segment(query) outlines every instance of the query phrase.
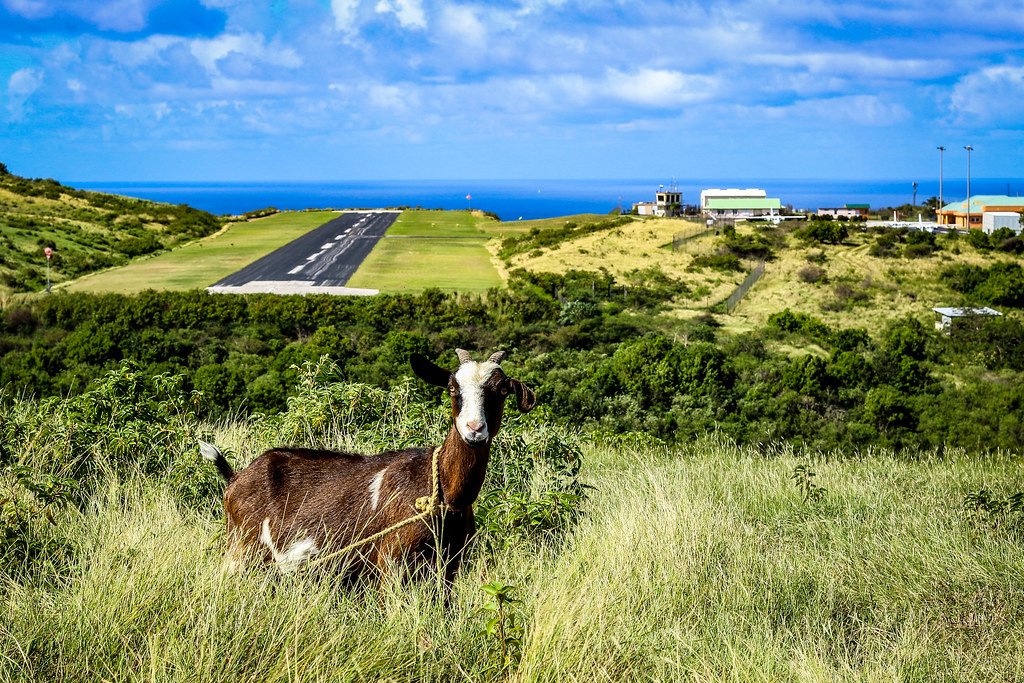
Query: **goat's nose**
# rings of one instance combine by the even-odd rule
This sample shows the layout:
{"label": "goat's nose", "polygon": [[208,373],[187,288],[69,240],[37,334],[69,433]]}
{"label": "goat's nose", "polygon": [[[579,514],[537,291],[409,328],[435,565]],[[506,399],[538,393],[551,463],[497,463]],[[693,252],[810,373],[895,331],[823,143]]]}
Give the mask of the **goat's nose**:
{"label": "goat's nose", "polygon": [[477,433],[482,432],[485,427],[485,423],[481,421],[470,421],[465,424],[472,432]]}

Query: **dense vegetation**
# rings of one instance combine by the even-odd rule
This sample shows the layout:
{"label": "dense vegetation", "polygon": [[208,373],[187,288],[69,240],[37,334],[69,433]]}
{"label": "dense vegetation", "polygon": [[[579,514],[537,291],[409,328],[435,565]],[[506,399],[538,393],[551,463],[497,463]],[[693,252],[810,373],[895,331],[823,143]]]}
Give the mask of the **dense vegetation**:
{"label": "dense vegetation", "polygon": [[[338,365],[340,379],[388,387],[408,377],[407,358],[413,350],[450,364],[452,348],[509,349],[517,372],[536,386],[555,417],[607,432],[642,431],[673,443],[718,430],[744,443],[784,440],[819,449],[873,446],[1016,448],[1024,437],[1018,406],[1024,401],[1024,329],[1014,316],[961,325],[948,337],[915,319],[897,320],[875,337],[860,329],[835,329],[806,314],[785,311],[772,315],[764,330],[721,337],[713,314],[677,323],[654,314],[680,292],[673,280],[653,275],[625,285],[606,273],[514,274],[509,289],[482,296],[448,295],[432,290],[419,295],[364,298],[245,296],[146,292],[136,297],[57,295],[5,310],[0,325],[0,382],[10,396],[25,393],[41,396],[79,394],[98,376],[127,359],[147,374],[183,374],[184,389],[201,391],[207,415],[281,411],[298,386],[298,367],[326,356]],[[979,292],[996,291],[972,271],[956,276]],[[995,265],[985,272],[1000,283],[1007,279]],[[810,351],[798,354],[780,352],[788,346]]]}
{"label": "dense vegetation", "polygon": [[220,218],[184,205],[171,205],[70,188],[50,179],[27,179],[8,173],[0,173],[0,291],[24,292],[42,290],[46,283],[46,262],[42,249],[49,247],[54,250],[50,263],[50,278],[53,283],[75,278],[87,273],[125,263],[131,258],[171,247],[181,242],[211,234],[221,226]]}

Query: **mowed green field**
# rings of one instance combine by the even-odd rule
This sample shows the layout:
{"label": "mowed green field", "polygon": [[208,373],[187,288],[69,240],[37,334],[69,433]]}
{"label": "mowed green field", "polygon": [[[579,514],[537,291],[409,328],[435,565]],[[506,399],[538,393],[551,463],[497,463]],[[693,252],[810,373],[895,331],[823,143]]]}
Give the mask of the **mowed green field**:
{"label": "mowed green field", "polygon": [[489,288],[502,286],[503,282],[485,246],[490,237],[479,227],[493,221],[464,211],[441,211],[411,210],[403,213],[376,246],[347,284],[351,287],[376,289],[384,293],[410,293],[433,287],[448,291],[483,291]]}
{"label": "mowed green field", "polygon": [[490,236],[501,236],[521,234],[535,228],[540,230],[563,227],[566,222],[574,222],[581,225],[598,222],[608,219],[609,215],[589,214],[582,214],[562,216],[549,218],[515,221],[486,221],[480,226]]}
{"label": "mowed green field", "polygon": [[246,222],[234,223],[214,235],[150,258],[140,259],[125,266],[105,271],[70,282],[65,288],[71,291],[133,293],[146,289],[169,290],[185,290],[206,287],[337,216],[336,211],[311,211],[307,212],[285,212]]}

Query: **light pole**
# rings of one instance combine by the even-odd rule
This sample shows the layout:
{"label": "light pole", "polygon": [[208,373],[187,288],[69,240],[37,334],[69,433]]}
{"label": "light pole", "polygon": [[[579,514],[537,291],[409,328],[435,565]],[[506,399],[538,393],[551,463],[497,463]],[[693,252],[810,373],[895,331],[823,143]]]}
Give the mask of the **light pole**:
{"label": "light pole", "polygon": [[939,195],[939,206],[936,212],[936,217],[938,220],[938,210],[940,210],[944,207],[943,200],[943,154],[946,148],[943,146],[938,146],[937,148],[940,153]]}
{"label": "light pole", "polygon": [[966,228],[969,230],[971,226],[971,214],[970,210],[971,192],[970,186],[971,168],[971,153],[973,150],[973,146],[967,145],[963,147],[968,153],[967,176],[967,192],[966,215]]}

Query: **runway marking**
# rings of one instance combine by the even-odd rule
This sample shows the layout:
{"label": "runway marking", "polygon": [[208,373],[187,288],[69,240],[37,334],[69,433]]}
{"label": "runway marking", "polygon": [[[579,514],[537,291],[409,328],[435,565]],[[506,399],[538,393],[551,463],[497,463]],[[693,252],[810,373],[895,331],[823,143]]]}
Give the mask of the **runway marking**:
{"label": "runway marking", "polygon": [[319,255],[319,253],[311,255],[306,259],[307,262],[315,260]]}
{"label": "runway marking", "polygon": [[299,273],[304,268],[306,264],[302,264],[288,271],[288,275],[293,275]]}

